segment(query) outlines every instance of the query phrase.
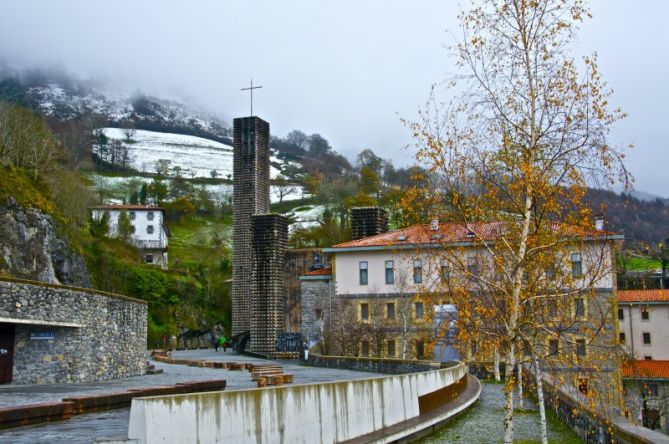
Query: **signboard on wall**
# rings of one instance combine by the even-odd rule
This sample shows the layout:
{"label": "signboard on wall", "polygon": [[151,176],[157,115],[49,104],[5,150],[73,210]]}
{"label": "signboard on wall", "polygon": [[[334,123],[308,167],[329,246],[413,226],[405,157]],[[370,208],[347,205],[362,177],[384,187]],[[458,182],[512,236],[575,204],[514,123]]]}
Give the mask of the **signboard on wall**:
{"label": "signboard on wall", "polygon": [[44,331],[42,332],[31,332],[30,335],[30,339],[33,340],[51,340],[55,339],[55,333],[51,331]]}

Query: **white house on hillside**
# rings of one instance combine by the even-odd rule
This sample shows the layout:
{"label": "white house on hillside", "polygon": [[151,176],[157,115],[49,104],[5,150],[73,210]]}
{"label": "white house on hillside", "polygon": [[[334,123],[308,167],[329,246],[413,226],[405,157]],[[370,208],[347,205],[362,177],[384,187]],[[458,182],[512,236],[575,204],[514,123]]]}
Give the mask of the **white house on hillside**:
{"label": "white house on hillside", "polygon": [[100,219],[106,212],[109,216],[109,235],[115,237],[119,235],[119,218],[123,211],[127,213],[134,230],[131,237],[132,244],[140,250],[145,263],[158,265],[167,269],[168,261],[168,245],[169,231],[165,224],[164,209],[160,207],[141,205],[102,205],[91,208],[93,219]]}

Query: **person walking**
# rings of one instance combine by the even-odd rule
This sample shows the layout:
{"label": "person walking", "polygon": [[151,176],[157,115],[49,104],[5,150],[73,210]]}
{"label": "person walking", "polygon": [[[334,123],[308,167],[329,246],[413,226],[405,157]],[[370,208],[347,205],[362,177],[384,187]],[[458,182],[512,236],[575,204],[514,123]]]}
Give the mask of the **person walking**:
{"label": "person walking", "polygon": [[226,338],[224,334],[222,334],[218,339],[217,347],[217,351],[219,347],[223,347],[223,351],[226,352],[227,352],[227,342]]}

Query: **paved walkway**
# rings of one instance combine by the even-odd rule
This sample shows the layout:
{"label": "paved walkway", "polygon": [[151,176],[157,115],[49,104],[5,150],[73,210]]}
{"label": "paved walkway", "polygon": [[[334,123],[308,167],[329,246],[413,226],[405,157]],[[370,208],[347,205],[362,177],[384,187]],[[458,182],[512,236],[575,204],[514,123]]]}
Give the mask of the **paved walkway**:
{"label": "paved walkway", "polygon": [[[64,397],[95,393],[122,391],[132,388],[174,384],[178,382],[214,379],[227,379],[226,391],[257,387],[247,370],[233,371],[168,364],[152,361],[156,368],[163,369],[165,373],[158,375],[149,375],[88,384],[56,384],[50,385],[0,386],[0,406],[28,404],[60,400]],[[54,422],[50,424],[21,427],[0,432],[0,443],[89,443],[102,436],[127,436],[129,408],[75,416],[71,420]],[[226,354],[221,350],[193,350],[173,352],[174,358],[235,362],[259,362],[268,363],[275,362],[283,366],[285,373],[293,374],[295,384],[369,378],[382,375],[374,373],[300,366],[295,361],[270,361],[239,355],[229,350]]]}

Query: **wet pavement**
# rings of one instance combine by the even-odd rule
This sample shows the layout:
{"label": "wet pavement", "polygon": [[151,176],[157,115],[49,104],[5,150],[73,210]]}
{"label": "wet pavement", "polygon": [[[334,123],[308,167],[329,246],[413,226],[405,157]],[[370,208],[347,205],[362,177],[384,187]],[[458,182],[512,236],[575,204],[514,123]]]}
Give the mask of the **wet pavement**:
{"label": "wet pavement", "polygon": [[[169,364],[152,361],[157,369],[163,369],[164,373],[159,375],[149,375],[88,384],[58,384],[48,385],[4,386],[0,387],[0,407],[55,401],[59,401],[66,397],[88,394],[124,391],[131,388],[170,385],[179,382],[216,379],[227,379],[226,391],[253,388],[256,384],[247,370],[234,371]],[[98,437],[127,436],[129,408],[74,416],[72,419],[41,425],[27,426],[0,431],[0,443],[91,443]],[[231,351],[193,350],[189,351],[175,351],[172,357],[184,359],[198,359],[215,361],[276,363],[284,367],[284,373],[294,374],[294,384],[298,384],[368,378],[382,375],[372,373],[301,366],[294,361],[269,361],[237,354]]]}

